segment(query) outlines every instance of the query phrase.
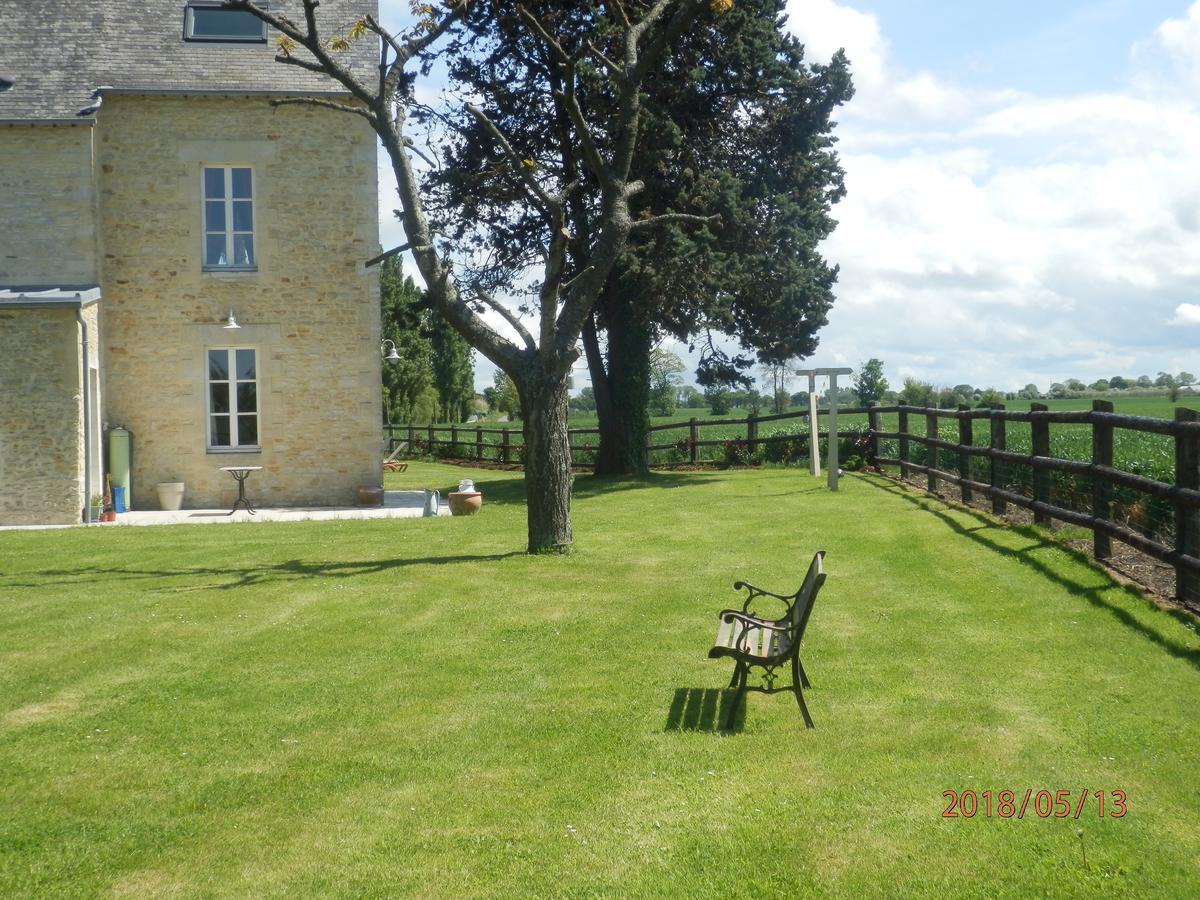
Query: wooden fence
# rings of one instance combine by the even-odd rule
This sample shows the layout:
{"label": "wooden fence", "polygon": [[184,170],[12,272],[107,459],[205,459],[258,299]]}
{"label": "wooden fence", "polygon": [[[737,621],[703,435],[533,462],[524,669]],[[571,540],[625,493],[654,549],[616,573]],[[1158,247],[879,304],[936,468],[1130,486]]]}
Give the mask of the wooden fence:
{"label": "wooden fence", "polygon": [[[1111,403],[1095,400],[1091,411],[1050,411],[1042,404],[1031,404],[1031,411],[1009,411],[1002,408],[945,410],[903,406],[871,408],[869,458],[881,465],[897,466],[902,477],[925,474],[927,491],[936,492],[939,480],[958,486],[962,502],[970,502],[976,493],[990,500],[993,513],[1004,514],[1008,503],[1030,510],[1036,523],[1048,525],[1052,518],[1092,530],[1094,557],[1104,560],[1112,557],[1112,540],[1118,540],[1175,569],[1177,599],[1200,607],[1200,412],[1177,407],[1175,420],[1115,414]],[[1168,436],[1174,440],[1174,482],[1164,482],[1113,467],[1113,438],[1115,428]],[[1114,521],[1113,497],[1116,487],[1157,499],[1172,511],[1173,539],[1168,542]],[[1052,424],[1088,425],[1091,429],[1091,461],[1056,458],[1050,454]],[[1085,509],[1067,507],[1051,498],[1052,473],[1086,478],[1090,483],[1090,502]],[[1032,444],[1028,454],[1011,452],[1006,446],[1006,425],[1011,422],[1029,422]],[[1032,489],[1029,496],[1010,489],[1011,476],[1003,466],[1028,467]],[[941,419],[958,420],[958,441],[947,441],[938,437]],[[975,445],[973,422],[980,419],[988,420],[988,446]],[[900,428],[894,432],[881,430],[878,417],[884,413],[897,413]],[[898,456],[890,459],[879,455],[880,440],[895,440]],[[985,460],[987,481],[972,476],[971,459]],[[913,443],[925,446],[925,464],[914,463],[909,452]],[[938,451],[947,451],[954,460],[953,471],[939,466]],[[924,434],[910,431],[910,423],[924,419]]]}
{"label": "wooden fence", "polygon": [[[1003,514],[1009,504],[1031,510],[1035,523],[1048,525],[1053,519],[1091,529],[1095,557],[1110,559],[1115,539],[1175,569],[1178,600],[1200,608],[1200,412],[1177,407],[1175,420],[1115,414],[1111,403],[1096,400],[1091,411],[1050,411],[1042,404],[1032,404],[1029,411],[994,409],[937,409],[899,405],[838,409],[839,415],[867,415],[867,430],[839,429],[841,458],[857,446],[870,464],[898,467],[901,478],[925,475],[927,490],[937,493],[939,481],[958,486],[962,501],[971,502],[976,494],[990,501],[993,512]],[[680,465],[704,462],[703,448],[722,447],[722,461],[740,461],[735,455],[744,452],[747,459],[779,442],[791,442],[794,458],[807,458],[808,430],[778,435],[759,435],[762,424],[810,418],[807,410],[741,419],[697,419],[651,426],[646,451],[648,461],[655,452],[669,451]],[[522,429],[458,425],[385,425],[390,450],[406,441],[411,452],[421,451],[480,461],[520,463],[523,450]],[[1158,480],[1114,467],[1114,431],[1118,429],[1166,436],[1174,441],[1174,482]],[[1114,491],[1145,496],[1167,512],[1165,523],[1148,535],[1120,522],[1114,515]],[[1091,460],[1057,458],[1050,454],[1052,425],[1091,426]],[[573,460],[580,467],[589,467],[598,429],[569,429]],[[1085,503],[1051,489],[1055,473],[1087,482]],[[1008,423],[1030,423],[1029,453],[1014,452],[1007,447]],[[948,419],[958,422],[957,441],[939,437],[939,423]],[[975,441],[975,421],[987,420],[987,445]],[[882,415],[895,414],[898,425],[896,432],[882,429]],[[716,439],[702,437],[706,428],[735,428]],[[661,432],[687,432],[674,442],[661,442]],[[896,457],[880,455],[881,442],[896,448]],[[954,462],[943,468],[939,457],[946,453]],[[910,428],[923,420],[923,434]],[[1012,489],[1015,483],[1027,487],[1027,493]],[[914,444],[925,449],[917,461]],[[818,409],[818,420],[830,410]]]}
{"label": "wooden fence", "polygon": [[[751,415],[744,419],[696,419],[650,426],[646,451],[648,462],[653,462],[653,453],[674,450],[677,464],[694,465],[706,462],[704,448],[722,448],[721,462],[730,453],[743,453],[749,459],[764,447],[785,442],[807,444],[808,432],[780,435],[760,435],[760,428],[765,423],[809,419],[808,410],[761,416]],[[511,428],[490,428],[467,425],[434,425],[390,424],[384,426],[389,452],[405,442],[412,452],[420,451],[462,459],[516,464],[522,462],[523,444],[522,430],[519,424]],[[569,434],[573,464],[582,468],[591,468],[594,462],[586,457],[597,450],[599,428],[571,428]],[[866,438],[866,430],[838,428],[839,438],[849,441]],[[736,428],[736,435],[726,434],[719,438],[703,438],[704,429]],[[686,430],[688,436],[669,442],[657,442],[663,432]],[[838,408],[838,416],[868,414],[868,407]],[[821,417],[829,415],[828,408],[819,408],[818,427]],[[821,431],[818,438],[827,439],[827,432]]]}

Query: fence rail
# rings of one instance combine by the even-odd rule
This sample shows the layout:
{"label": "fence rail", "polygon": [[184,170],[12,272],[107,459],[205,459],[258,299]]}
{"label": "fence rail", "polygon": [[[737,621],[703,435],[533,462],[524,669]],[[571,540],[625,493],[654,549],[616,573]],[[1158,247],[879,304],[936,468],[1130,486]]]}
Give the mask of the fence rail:
{"label": "fence rail", "polygon": [[[760,416],[751,415],[744,419],[693,419],[650,426],[645,452],[649,463],[657,465],[692,465],[707,462],[732,462],[750,460],[762,448],[791,443],[806,447],[809,439],[807,428],[801,433],[778,435],[759,435],[760,424],[793,420],[809,421],[809,412],[805,410]],[[488,428],[484,426],[389,424],[383,427],[390,452],[406,442],[411,452],[421,451],[461,459],[516,464],[521,462],[524,444],[520,425],[510,428]],[[599,435],[599,428],[570,428],[569,437],[574,466],[591,469],[597,442],[585,438]],[[839,429],[839,437],[850,443],[865,438],[866,431]],[[667,431],[688,432],[673,442],[654,442],[654,434]],[[703,429],[734,429],[737,433],[716,438],[702,438]],[[839,416],[868,414],[867,407],[838,408]],[[716,457],[703,455],[704,448],[723,448]],[[818,410],[818,419],[829,414],[827,407]],[[672,454],[676,458],[658,459],[654,454]],[[827,440],[828,433],[819,430],[819,440]]]}
{"label": "fence rail", "polygon": [[[1009,504],[1029,510],[1038,525],[1057,520],[1091,530],[1095,558],[1110,560],[1115,539],[1175,569],[1177,598],[1200,608],[1200,412],[1177,407],[1174,420],[1114,413],[1111,402],[1094,401],[1092,410],[1052,411],[1037,403],[1027,411],[996,409],[938,409],[900,405],[843,408],[838,415],[867,416],[866,430],[839,430],[839,460],[859,451],[873,465],[898,467],[901,478],[924,475],[926,489],[937,494],[940,481],[957,487],[963,502],[972,502],[976,496],[990,500],[993,513],[1004,514]],[[758,457],[806,460],[813,421],[807,429],[781,434],[759,434],[762,424],[809,419],[808,410],[739,419],[692,419],[650,426],[645,449],[648,461],[659,465],[749,461]],[[407,441],[410,452],[420,451],[478,461],[522,462],[522,429],[497,427],[385,425],[390,450]],[[1173,477],[1169,482],[1125,470],[1114,464],[1114,432],[1137,432],[1168,438],[1174,445]],[[1090,428],[1091,459],[1065,458],[1051,454],[1052,425]],[[1130,507],[1149,499],[1159,513],[1148,534],[1121,522],[1115,512],[1119,500]],[[569,430],[573,462],[584,469],[593,466],[595,446],[585,439],[600,434],[596,427]],[[1029,453],[1018,452],[1009,447],[1010,423],[1028,423]],[[949,440],[938,431],[945,421],[957,422],[957,440]],[[897,430],[883,429],[882,416],[896,416]],[[680,432],[680,439],[666,443],[657,436],[666,431]],[[818,440],[829,438],[818,426],[829,409],[817,409]],[[986,421],[986,442],[977,441],[976,424]],[[1074,487],[1063,491],[1054,477],[1074,479]],[[704,429],[727,429],[719,438],[703,437]],[[896,449],[894,457],[881,452],[883,442]],[[924,419],[924,434],[912,429]],[[719,447],[716,459],[704,452]]]}
{"label": "fence rail", "polygon": [[[1116,414],[1107,401],[1093,401],[1093,410],[1053,412],[1035,403],[1029,412],[987,409],[936,410],[905,406],[872,408],[869,456],[875,464],[899,467],[902,476],[925,474],[927,490],[936,493],[940,481],[959,487],[962,502],[970,502],[975,493],[991,500],[993,512],[1004,514],[1008,503],[1030,510],[1039,525],[1057,520],[1092,530],[1094,557],[1110,560],[1115,539],[1175,569],[1177,600],[1200,607],[1200,412],[1177,407],[1174,420]],[[1175,442],[1173,484],[1119,469],[1114,464],[1114,431],[1118,429],[1168,436]],[[1155,533],[1148,535],[1114,519],[1115,488],[1156,498],[1171,509],[1169,517]],[[1064,459],[1050,454],[1051,425],[1091,426],[1092,460]],[[1051,477],[1055,472],[1085,480],[1090,488],[1085,509],[1067,505],[1054,495]],[[1007,422],[1030,422],[1031,446],[1028,455],[1007,450]],[[1002,466],[1026,468],[1030,472],[1031,496],[1011,489],[1012,476]],[[959,441],[946,440],[938,436],[938,421],[947,418],[959,420]],[[897,413],[900,429],[886,432],[875,425],[880,413]],[[974,444],[974,420],[989,421],[989,445]],[[880,455],[879,441],[894,440],[899,451],[894,458]],[[972,458],[987,462],[986,480],[973,476]],[[925,417],[925,434],[912,432],[907,425],[913,416]],[[911,457],[913,444],[926,448],[921,463]],[[939,450],[951,454],[955,466],[942,467]]]}

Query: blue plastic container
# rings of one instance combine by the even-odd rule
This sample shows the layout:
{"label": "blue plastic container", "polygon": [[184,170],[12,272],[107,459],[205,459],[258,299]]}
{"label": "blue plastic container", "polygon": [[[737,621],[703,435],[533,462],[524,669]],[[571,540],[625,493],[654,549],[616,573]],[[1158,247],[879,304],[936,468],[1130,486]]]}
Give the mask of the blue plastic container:
{"label": "blue plastic container", "polygon": [[125,497],[125,488],[122,486],[113,486],[112,490],[113,494],[113,508],[116,513],[123,513],[127,512]]}

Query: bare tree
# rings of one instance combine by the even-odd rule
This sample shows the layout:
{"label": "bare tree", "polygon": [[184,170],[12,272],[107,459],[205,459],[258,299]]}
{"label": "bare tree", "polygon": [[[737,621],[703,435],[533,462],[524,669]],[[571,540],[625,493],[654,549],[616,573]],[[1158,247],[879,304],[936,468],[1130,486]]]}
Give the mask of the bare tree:
{"label": "bare tree", "polygon": [[[567,424],[567,387],[581,331],[629,234],[665,221],[710,221],[702,217],[669,212],[633,221],[628,202],[643,186],[629,175],[637,146],[641,85],[660,59],[706,7],[717,13],[729,7],[725,0],[609,0],[597,9],[594,39],[561,43],[548,24],[517,4],[520,24],[536,37],[557,65],[561,87],[540,101],[570,122],[576,139],[559,171],[587,171],[599,195],[590,199],[598,211],[587,235],[572,235],[566,227],[565,205],[583,182],[558,183],[518,151],[481,107],[467,102],[465,109],[493,140],[497,161],[524,193],[525,201],[544,230],[541,269],[533,311],[537,326],[533,330],[482,286],[457,272],[447,248],[435,245],[415,158],[422,153],[405,127],[416,104],[412,88],[419,71],[441,52],[435,49],[474,9],[469,0],[444,0],[441,9],[423,5],[424,18],[408,33],[391,33],[369,14],[355,21],[345,33],[327,35],[318,30],[317,0],[303,0],[303,23],[254,5],[252,0],[225,0],[225,7],[250,12],[279,32],[277,62],[330,76],[351,94],[351,102],[302,96],[271,101],[277,105],[295,104],[326,108],[366,119],[382,141],[396,178],[406,244],[390,252],[410,251],[428,289],[429,303],[475,348],[513,379],[520,397],[524,426],[529,552],[564,550],[571,546],[571,462]],[[615,100],[607,121],[586,121],[576,97],[579,67],[603,72]],[[377,77],[364,78],[338,57],[351,41],[373,38],[380,44]],[[497,312],[520,338],[517,344],[489,325],[479,313],[485,307]],[[582,240],[588,248],[585,262],[567,277],[568,242]],[[494,16],[483,3],[479,15]]]}

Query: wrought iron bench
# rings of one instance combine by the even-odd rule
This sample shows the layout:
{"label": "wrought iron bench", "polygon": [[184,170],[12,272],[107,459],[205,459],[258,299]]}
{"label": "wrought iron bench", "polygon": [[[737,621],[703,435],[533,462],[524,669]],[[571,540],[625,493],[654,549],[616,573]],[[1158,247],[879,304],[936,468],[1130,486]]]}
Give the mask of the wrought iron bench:
{"label": "wrought iron bench", "polygon": [[[815,553],[800,589],[793,595],[776,594],[742,581],[735,582],[734,590],[747,590],[748,594],[741,610],[727,609],[720,613],[720,625],[714,645],[708,654],[710,658],[733,657],[735,668],[729,687],[738,689],[728,711],[726,730],[732,729],[740,703],[748,689],[768,694],[788,690],[794,691],[807,728],[813,728],[814,724],[805,703],[801,687],[811,687],[799,657],[799,650],[815,599],[826,577],[823,567],[824,550]],[[754,615],[749,609],[761,597],[784,603],[785,614],[776,620]],[[790,663],[792,684],[776,686],[777,669]],[[762,669],[762,685],[748,686],[747,681],[751,667]]]}

